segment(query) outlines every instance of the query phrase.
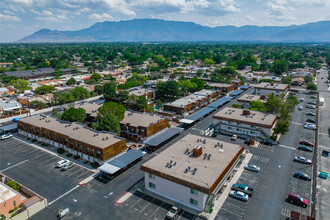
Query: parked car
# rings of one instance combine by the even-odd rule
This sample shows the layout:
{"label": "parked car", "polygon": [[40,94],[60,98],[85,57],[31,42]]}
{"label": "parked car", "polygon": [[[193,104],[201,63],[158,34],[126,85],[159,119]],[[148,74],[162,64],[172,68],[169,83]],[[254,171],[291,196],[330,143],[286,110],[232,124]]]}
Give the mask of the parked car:
{"label": "parked car", "polygon": [[312,100],[311,99],[308,103],[308,104],[315,105],[316,105],[316,102]]}
{"label": "parked car", "polygon": [[306,105],[306,108],[310,109],[314,109],[317,108],[313,105]]}
{"label": "parked car", "polygon": [[298,108],[299,111],[302,111],[303,109],[302,105],[301,107],[300,105]]}
{"label": "parked car", "polygon": [[291,193],[288,195],[288,199],[290,203],[299,205],[305,208],[306,208],[308,204],[308,200],[303,198],[300,196],[296,194]]}
{"label": "parked car", "polygon": [[309,118],[305,121],[311,123],[316,123],[316,120],[311,118]]}
{"label": "parked car", "polygon": [[311,116],[316,116],[316,114],[312,112],[306,112],[306,115]]}
{"label": "parked car", "polygon": [[166,216],[166,219],[174,219],[177,214],[178,214],[180,210],[181,209],[175,206],[172,206],[170,210],[168,212]]}
{"label": "parked car", "polygon": [[66,160],[60,160],[62,161],[58,161],[56,165],[57,168],[61,168],[62,166],[68,162],[70,161]]}
{"label": "parked car", "polygon": [[306,140],[302,140],[298,143],[301,145],[309,146],[310,147],[314,147],[314,144]]}
{"label": "parked car", "polygon": [[309,152],[313,152],[313,149],[304,145],[298,145],[298,149],[301,150]]}
{"label": "parked car", "polygon": [[251,188],[243,184],[233,184],[231,188],[231,190],[234,190],[242,192],[246,194],[250,197],[252,197],[254,189]]}
{"label": "parked car", "polygon": [[304,128],[312,130],[316,130],[316,126],[314,124],[306,122],[304,126]]}
{"label": "parked car", "polygon": [[311,177],[307,175],[307,174],[302,172],[296,171],[293,176],[296,178],[305,180],[310,181],[311,179]]}
{"label": "parked car", "polygon": [[266,145],[272,146],[277,144],[277,142],[270,140],[261,140],[261,142],[259,143]]}
{"label": "parked car", "polygon": [[5,140],[10,138],[14,136],[11,134],[5,134],[0,136],[0,140]]}
{"label": "parked car", "polygon": [[65,171],[73,167],[74,165],[74,163],[72,162],[68,162],[64,164],[61,168],[62,171]]}
{"label": "parked car", "polygon": [[312,99],[316,99],[316,96],[313,95],[309,97]]}
{"label": "parked car", "polygon": [[233,135],[231,138],[231,140],[235,141],[236,139],[237,141],[238,137],[237,135]]}
{"label": "parked car", "polygon": [[304,157],[299,156],[295,156],[294,159],[295,162],[297,162],[305,164],[311,165],[312,161]]}
{"label": "parked car", "polygon": [[304,98],[300,98],[299,102],[300,100],[300,102],[304,102]]}
{"label": "parked car", "polygon": [[259,167],[255,165],[246,165],[244,168],[247,170],[255,172],[260,172],[260,167]]}
{"label": "parked car", "polygon": [[248,201],[249,198],[247,194],[244,193],[239,191],[231,190],[229,196],[233,197],[234,198],[238,199],[242,201],[246,201],[244,202]]}

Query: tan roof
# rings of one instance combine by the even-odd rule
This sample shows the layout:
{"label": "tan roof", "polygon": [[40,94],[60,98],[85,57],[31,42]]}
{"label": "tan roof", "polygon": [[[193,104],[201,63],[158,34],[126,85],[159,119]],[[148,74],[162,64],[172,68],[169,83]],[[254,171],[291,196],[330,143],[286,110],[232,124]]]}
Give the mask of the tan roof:
{"label": "tan roof", "polygon": [[129,124],[130,126],[137,127],[141,126],[144,127],[148,127],[153,124],[165,119],[165,118],[162,117],[158,115],[154,115],[149,113],[144,113],[129,111],[125,111],[125,115],[124,119],[119,123],[124,124]]}
{"label": "tan roof", "polygon": [[[200,191],[206,193],[211,193],[215,188],[224,175],[232,165],[233,163],[242,152],[245,147],[230,143],[221,141],[218,139],[189,134],[184,137],[153,158],[148,161],[141,166],[141,170],[142,170],[155,175]],[[202,154],[198,157],[193,156],[192,153],[188,154],[185,154],[187,147],[191,153],[193,148],[199,145],[202,147]],[[206,158],[204,160],[204,154],[211,154],[210,159]],[[165,166],[169,163],[173,164],[170,168]],[[193,176],[193,170],[196,168],[198,169]],[[190,167],[190,171],[186,172],[185,171],[188,167]],[[219,143],[223,144],[223,149],[218,144]],[[206,142],[197,141],[200,139]]]}
{"label": "tan roof", "polygon": [[94,103],[85,103],[83,104],[74,106],[77,108],[81,108],[85,109],[86,113],[94,117],[96,117],[98,112],[98,108],[102,106],[102,104]]}
{"label": "tan roof", "polygon": [[94,130],[90,128],[86,127],[79,123],[72,123],[68,122],[60,121],[52,117],[46,117],[43,115],[36,116],[19,120],[25,123],[31,124],[37,127],[47,129],[63,135],[68,137],[85,143],[103,149],[120,141],[124,139],[117,136],[113,133],[102,131],[102,132]]}
{"label": "tan roof", "polygon": [[179,107],[184,107],[192,103],[198,102],[205,99],[208,95],[211,95],[216,91],[212,90],[207,90],[206,89],[199,91],[189,95],[176,100],[170,103],[165,104],[165,105]]}
{"label": "tan roof", "polygon": [[273,90],[284,91],[288,88],[288,84],[282,84],[272,83],[264,82],[262,83],[257,84],[259,85],[254,85],[254,88],[257,89],[262,89]]}
{"label": "tan roof", "polygon": [[208,86],[213,87],[223,88],[227,88],[234,85],[230,84],[218,83],[209,83]]}
{"label": "tan roof", "polygon": [[[260,100],[261,102],[266,103],[266,98],[267,98],[266,96],[258,95],[245,94],[239,98],[238,99],[239,102],[248,102]],[[262,98],[263,97],[265,98]]]}
{"label": "tan roof", "polygon": [[[273,114],[270,114],[257,111],[253,111],[235,108],[227,107],[225,107],[225,108],[221,110],[212,117],[215,119],[229,121],[256,126],[268,128],[271,128],[277,120],[277,116]],[[244,115],[242,111],[246,111],[250,113],[249,115]]]}
{"label": "tan roof", "polygon": [[141,89],[134,89],[130,91],[129,90],[129,95],[133,95],[133,94],[138,97],[143,95],[147,95],[148,93],[153,92],[151,89],[139,88]]}

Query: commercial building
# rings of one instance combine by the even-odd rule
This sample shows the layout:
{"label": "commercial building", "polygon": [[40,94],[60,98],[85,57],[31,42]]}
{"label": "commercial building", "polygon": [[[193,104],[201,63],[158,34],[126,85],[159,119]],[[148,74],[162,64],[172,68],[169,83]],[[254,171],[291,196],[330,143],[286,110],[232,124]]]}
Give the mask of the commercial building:
{"label": "commercial building", "polygon": [[10,210],[14,209],[14,208],[19,206],[21,203],[21,194],[11,188],[0,181],[0,214],[2,214],[6,216],[8,216]]}
{"label": "commercial building", "polygon": [[[16,76],[17,78],[24,79],[32,79],[44,77],[48,76],[52,76],[55,71],[55,69],[51,68],[37,68],[33,70],[29,70],[11,71],[3,73],[9,76]],[[60,71],[62,71],[66,74],[72,73],[73,70],[71,69],[65,68],[67,69],[60,69]]]}
{"label": "commercial building", "polygon": [[242,109],[226,107],[221,110],[213,116],[213,124],[220,129],[220,133],[231,134],[236,134],[242,137],[252,137],[269,138],[272,134],[278,118],[277,115],[264,113],[263,112],[253,111]]}
{"label": "commercial building", "polygon": [[164,111],[175,112],[175,114],[179,115],[184,117],[204,107],[217,99],[221,93],[222,92],[211,90],[207,90],[205,89],[200,91],[182,98],[181,98],[170,103],[164,104]]}
{"label": "commercial building", "polygon": [[280,94],[285,94],[288,92],[289,86],[288,84],[281,84],[264,82],[257,85],[254,85],[254,90],[255,88],[254,94],[259,95],[268,95],[272,93],[273,93],[277,96],[282,95]]}
{"label": "commercial building", "polygon": [[240,79],[235,79],[233,80],[232,81],[233,85],[234,83],[234,89],[237,90],[241,85],[242,87],[243,83]]}
{"label": "commercial building", "polygon": [[234,84],[230,84],[218,83],[209,83],[208,86],[212,88],[212,89],[218,91],[222,91],[220,92],[226,94],[234,90],[235,88]]}
{"label": "commercial building", "polygon": [[11,112],[12,113],[21,109],[22,109],[22,105],[18,102],[16,100],[12,99],[13,100],[5,100],[0,102],[0,115],[3,114],[7,114]]}
{"label": "commercial building", "polygon": [[267,96],[265,95],[257,95],[245,94],[240,97],[239,97],[237,101],[242,103],[246,103],[250,104],[252,102],[250,101],[255,101],[259,100],[263,103],[266,103]]}
{"label": "commercial building", "polygon": [[219,191],[241,158],[244,147],[239,145],[220,141],[217,139],[190,134],[184,137],[153,158],[142,165],[140,169],[145,172],[145,188],[150,191],[178,203],[200,211],[209,209],[215,196]]}
{"label": "commercial building", "polygon": [[125,139],[117,136],[116,134],[104,131],[97,131],[90,128],[86,127],[79,123],[70,123],[58,120],[52,117],[48,117],[44,115],[40,115],[29,118],[18,120],[18,129],[19,133],[42,142],[50,144],[56,147],[63,148],[72,154],[77,155],[86,160],[93,162],[95,161],[101,163],[123,151],[127,148]]}
{"label": "commercial building", "polygon": [[168,127],[169,125],[168,119],[160,116],[151,114],[149,113],[144,113],[131,111],[127,111],[126,110],[124,119],[120,122],[120,128],[121,130],[120,135],[134,141],[142,141],[146,139],[148,137]]}

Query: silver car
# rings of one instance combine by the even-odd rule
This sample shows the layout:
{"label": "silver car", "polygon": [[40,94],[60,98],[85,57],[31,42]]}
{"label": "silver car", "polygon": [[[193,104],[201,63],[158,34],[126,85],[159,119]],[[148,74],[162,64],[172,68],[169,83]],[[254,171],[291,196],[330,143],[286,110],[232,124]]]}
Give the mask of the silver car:
{"label": "silver car", "polygon": [[304,125],[304,128],[312,130],[316,130],[316,126],[314,124],[306,122]]}
{"label": "silver car", "polygon": [[0,136],[0,140],[3,140],[8,139],[12,137],[12,134],[5,134]]}
{"label": "silver car", "polygon": [[259,167],[255,165],[246,165],[244,168],[244,169],[255,172],[260,172],[260,167]]}
{"label": "silver car", "polygon": [[310,165],[312,164],[312,161],[304,157],[299,156],[295,156],[294,159],[295,162],[297,162]]}
{"label": "silver car", "polygon": [[177,214],[179,213],[180,209],[179,207],[173,206],[172,206],[170,210],[168,212],[166,216],[166,219],[174,219]]}
{"label": "silver car", "polygon": [[231,190],[229,194],[229,196],[230,196],[234,198],[239,199],[239,200],[247,202],[249,198],[248,195],[244,193],[239,191]]}

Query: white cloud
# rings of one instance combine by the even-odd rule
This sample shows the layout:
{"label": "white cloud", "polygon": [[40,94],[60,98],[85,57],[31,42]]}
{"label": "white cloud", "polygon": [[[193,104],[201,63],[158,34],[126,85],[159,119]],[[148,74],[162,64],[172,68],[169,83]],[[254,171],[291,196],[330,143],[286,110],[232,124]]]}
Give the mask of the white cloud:
{"label": "white cloud", "polygon": [[16,5],[19,4],[17,5],[28,6],[32,6],[34,2],[33,0],[10,0],[10,3],[16,3]]}
{"label": "white cloud", "polygon": [[16,16],[6,15],[0,13],[0,20],[5,21],[11,21],[18,22],[22,20]]}
{"label": "white cloud", "polygon": [[45,10],[40,11],[40,12],[33,9],[30,9],[31,12],[38,15],[47,16],[52,16],[53,14],[51,11]]}
{"label": "white cloud", "polygon": [[112,21],[115,19],[112,16],[106,13],[100,14],[92,13],[94,14],[91,14],[88,16],[89,18],[100,22],[103,21]]}
{"label": "white cloud", "polygon": [[43,17],[45,16],[39,17],[34,18],[37,20],[52,22],[54,22],[59,23],[65,21],[69,19],[67,15],[65,14],[58,14],[56,15],[51,16]]}

